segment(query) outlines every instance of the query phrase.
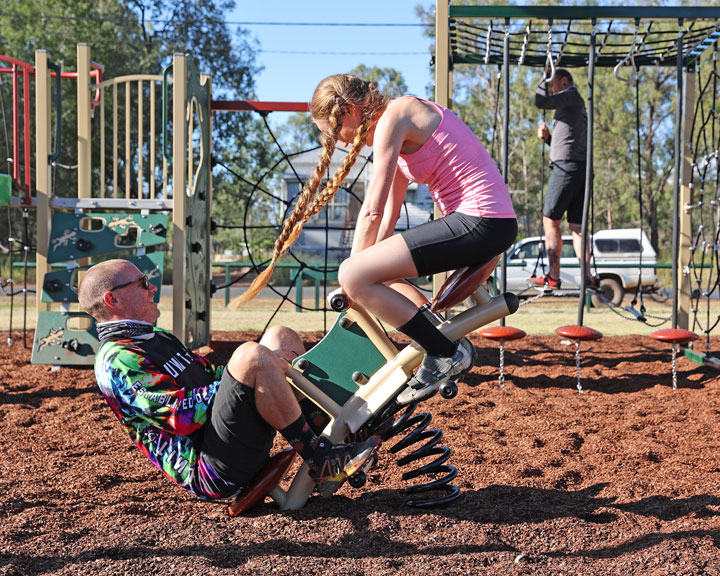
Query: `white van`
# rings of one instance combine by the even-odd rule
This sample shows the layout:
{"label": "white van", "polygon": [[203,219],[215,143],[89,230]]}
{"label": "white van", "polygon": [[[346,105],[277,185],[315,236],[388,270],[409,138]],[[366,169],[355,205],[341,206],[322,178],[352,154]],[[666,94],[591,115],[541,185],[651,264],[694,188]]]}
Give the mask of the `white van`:
{"label": "white van", "polygon": [[[659,290],[661,285],[656,273],[657,256],[645,233],[638,228],[597,231],[592,238],[593,242],[592,253],[596,267],[591,263],[590,270],[599,276],[602,295],[615,305],[620,305],[626,292],[635,291],[640,280],[643,292],[650,293]],[[520,297],[527,297],[536,294],[536,288],[530,285],[529,280],[532,276],[542,276],[548,272],[547,254],[540,249],[544,248],[544,237],[529,237],[519,241],[507,251],[507,290],[515,293]],[[581,282],[579,262],[575,255],[571,235],[564,235],[561,259],[561,272],[562,290],[556,291],[560,295],[578,294]],[[496,272],[499,283],[503,275],[499,265]],[[595,305],[603,302],[599,299],[594,298]]]}

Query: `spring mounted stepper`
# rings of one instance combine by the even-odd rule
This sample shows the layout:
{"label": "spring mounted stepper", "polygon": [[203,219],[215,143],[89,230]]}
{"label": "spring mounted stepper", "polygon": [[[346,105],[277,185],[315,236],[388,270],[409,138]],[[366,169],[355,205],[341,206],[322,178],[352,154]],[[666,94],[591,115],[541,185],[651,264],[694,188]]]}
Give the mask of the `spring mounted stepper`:
{"label": "spring mounted stepper", "polygon": [[[417,468],[403,472],[402,480],[410,480],[423,476],[435,475],[439,477],[429,482],[411,485],[406,489],[408,496],[404,502],[407,507],[428,508],[446,504],[458,498],[461,494],[460,488],[449,483],[457,476],[457,469],[453,466],[446,464],[452,453],[450,448],[438,445],[444,434],[440,429],[427,429],[433,417],[430,412],[414,413],[419,402],[414,402],[405,406],[392,402],[375,420],[376,424],[369,427],[386,441],[401,434],[412,427],[412,430],[390,448],[389,452],[395,454],[420,442],[427,441],[419,447],[398,459],[397,466],[408,466],[415,462],[437,456],[435,459]],[[429,492],[444,492],[443,496],[422,498],[420,495]],[[396,414],[404,409],[404,411],[397,420],[392,421]]]}

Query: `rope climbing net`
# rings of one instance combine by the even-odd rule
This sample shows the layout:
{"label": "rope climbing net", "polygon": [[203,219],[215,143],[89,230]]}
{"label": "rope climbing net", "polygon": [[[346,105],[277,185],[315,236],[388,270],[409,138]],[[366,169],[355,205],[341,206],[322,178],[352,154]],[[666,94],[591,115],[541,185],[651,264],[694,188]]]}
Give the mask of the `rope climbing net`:
{"label": "rope climbing net", "polygon": [[718,256],[720,244],[720,171],[718,167],[718,151],[720,147],[720,116],[718,94],[718,44],[716,43],[712,52],[712,57],[702,60],[697,69],[698,92],[687,153],[691,154],[690,201],[685,209],[690,218],[691,241],[689,267],[683,271],[691,277],[691,330],[704,334],[706,351],[710,351],[710,334],[720,321],[716,304],[720,295],[720,262]]}
{"label": "rope climbing net", "polygon": [[[363,199],[364,188],[372,168],[372,150],[368,148],[362,151],[350,173],[331,203],[304,226],[302,236],[286,255],[278,268],[290,273],[279,274],[268,283],[267,289],[279,298],[263,329],[263,333],[288,302],[297,310],[322,312],[324,331],[328,330],[328,312],[332,312],[324,298],[319,298],[310,306],[303,303],[300,290],[304,279],[315,280],[318,292],[328,295],[336,285],[339,263],[349,254],[352,242],[356,216]],[[242,175],[230,165],[219,161],[215,163],[234,178],[238,186],[246,189],[243,198],[242,222],[222,221],[216,217],[215,228],[240,231],[242,244],[250,264],[226,284],[213,286],[214,292],[245,281],[264,270],[271,261],[261,239],[275,240],[281,230],[283,222],[293,210],[306,181],[310,176],[321,151],[319,146],[291,152],[287,150],[269,120],[269,109],[265,106],[242,106],[243,110],[252,110],[260,115],[263,124],[278,153],[274,162],[254,180]],[[396,230],[406,229],[430,218],[430,208],[424,211],[406,200]],[[345,148],[337,147],[329,172],[333,171],[346,154]],[[275,217],[266,217],[271,212]],[[271,208],[263,211],[260,207]]]}

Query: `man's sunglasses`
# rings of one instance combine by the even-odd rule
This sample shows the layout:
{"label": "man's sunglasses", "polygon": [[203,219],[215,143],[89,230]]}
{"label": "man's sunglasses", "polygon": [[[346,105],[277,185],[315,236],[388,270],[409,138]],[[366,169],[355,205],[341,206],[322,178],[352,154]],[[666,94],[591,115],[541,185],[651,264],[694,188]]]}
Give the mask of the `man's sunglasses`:
{"label": "man's sunglasses", "polygon": [[128,286],[139,283],[143,289],[148,290],[150,289],[151,284],[147,276],[148,275],[143,274],[142,276],[134,280],[121,284],[109,289],[110,292],[115,291]]}

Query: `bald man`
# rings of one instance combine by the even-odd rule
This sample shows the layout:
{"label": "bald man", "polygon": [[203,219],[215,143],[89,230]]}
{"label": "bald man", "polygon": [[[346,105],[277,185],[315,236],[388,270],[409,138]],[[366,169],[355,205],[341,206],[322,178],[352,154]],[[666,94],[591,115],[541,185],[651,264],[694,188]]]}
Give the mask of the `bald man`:
{"label": "bald man", "polygon": [[[550,147],[551,168],[543,208],[543,224],[549,269],[547,275],[532,277],[530,283],[537,286],[544,286],[551,289],[561,289],[560,268],[563,245],[561,227],[562,216],[566,215],[572,238],[573,248],[578,259],[583,263],[582,248],[582,220],[585,194],[587,127],[587,115],[584,101],[576,87],[571,73],[564,69],[556,69],[552,79],[542,81],[536,90],[535,105],[541,110],[555,110],[552,135],[544,121],[538,128],[538,137]],[[595,290],[599,287],[599,279],[590,272],[590,244],[586,242],[585,265],[586,287]]]}
{"label": "bald man", "polygon": [[277,430],[309,465],[309,473],[323,494],[331,494],[350,476],[362,468],[378,449],[381,440],[376,436],[356,444],[333,444],[319,433],[328,421],[328,416],[307,399],[298,401],[285,376],[287,363],[305,351],[299,336],[289,328],[277,327],[268,330],[259,343],[247,342],[238,347],[226,366],[214,366],[208,359],[189,350],[169,332],[153,326],[160,314],[153,296],[157,289],[137,267],[128,261],[115,259],[97,264],[89,269],[79,284],[80,307],[96,319],[101,344],[95,362],[95,374],[100,389],[131,440],[174,483],[203,499],[231,498],[243,491],[267,461]]}

